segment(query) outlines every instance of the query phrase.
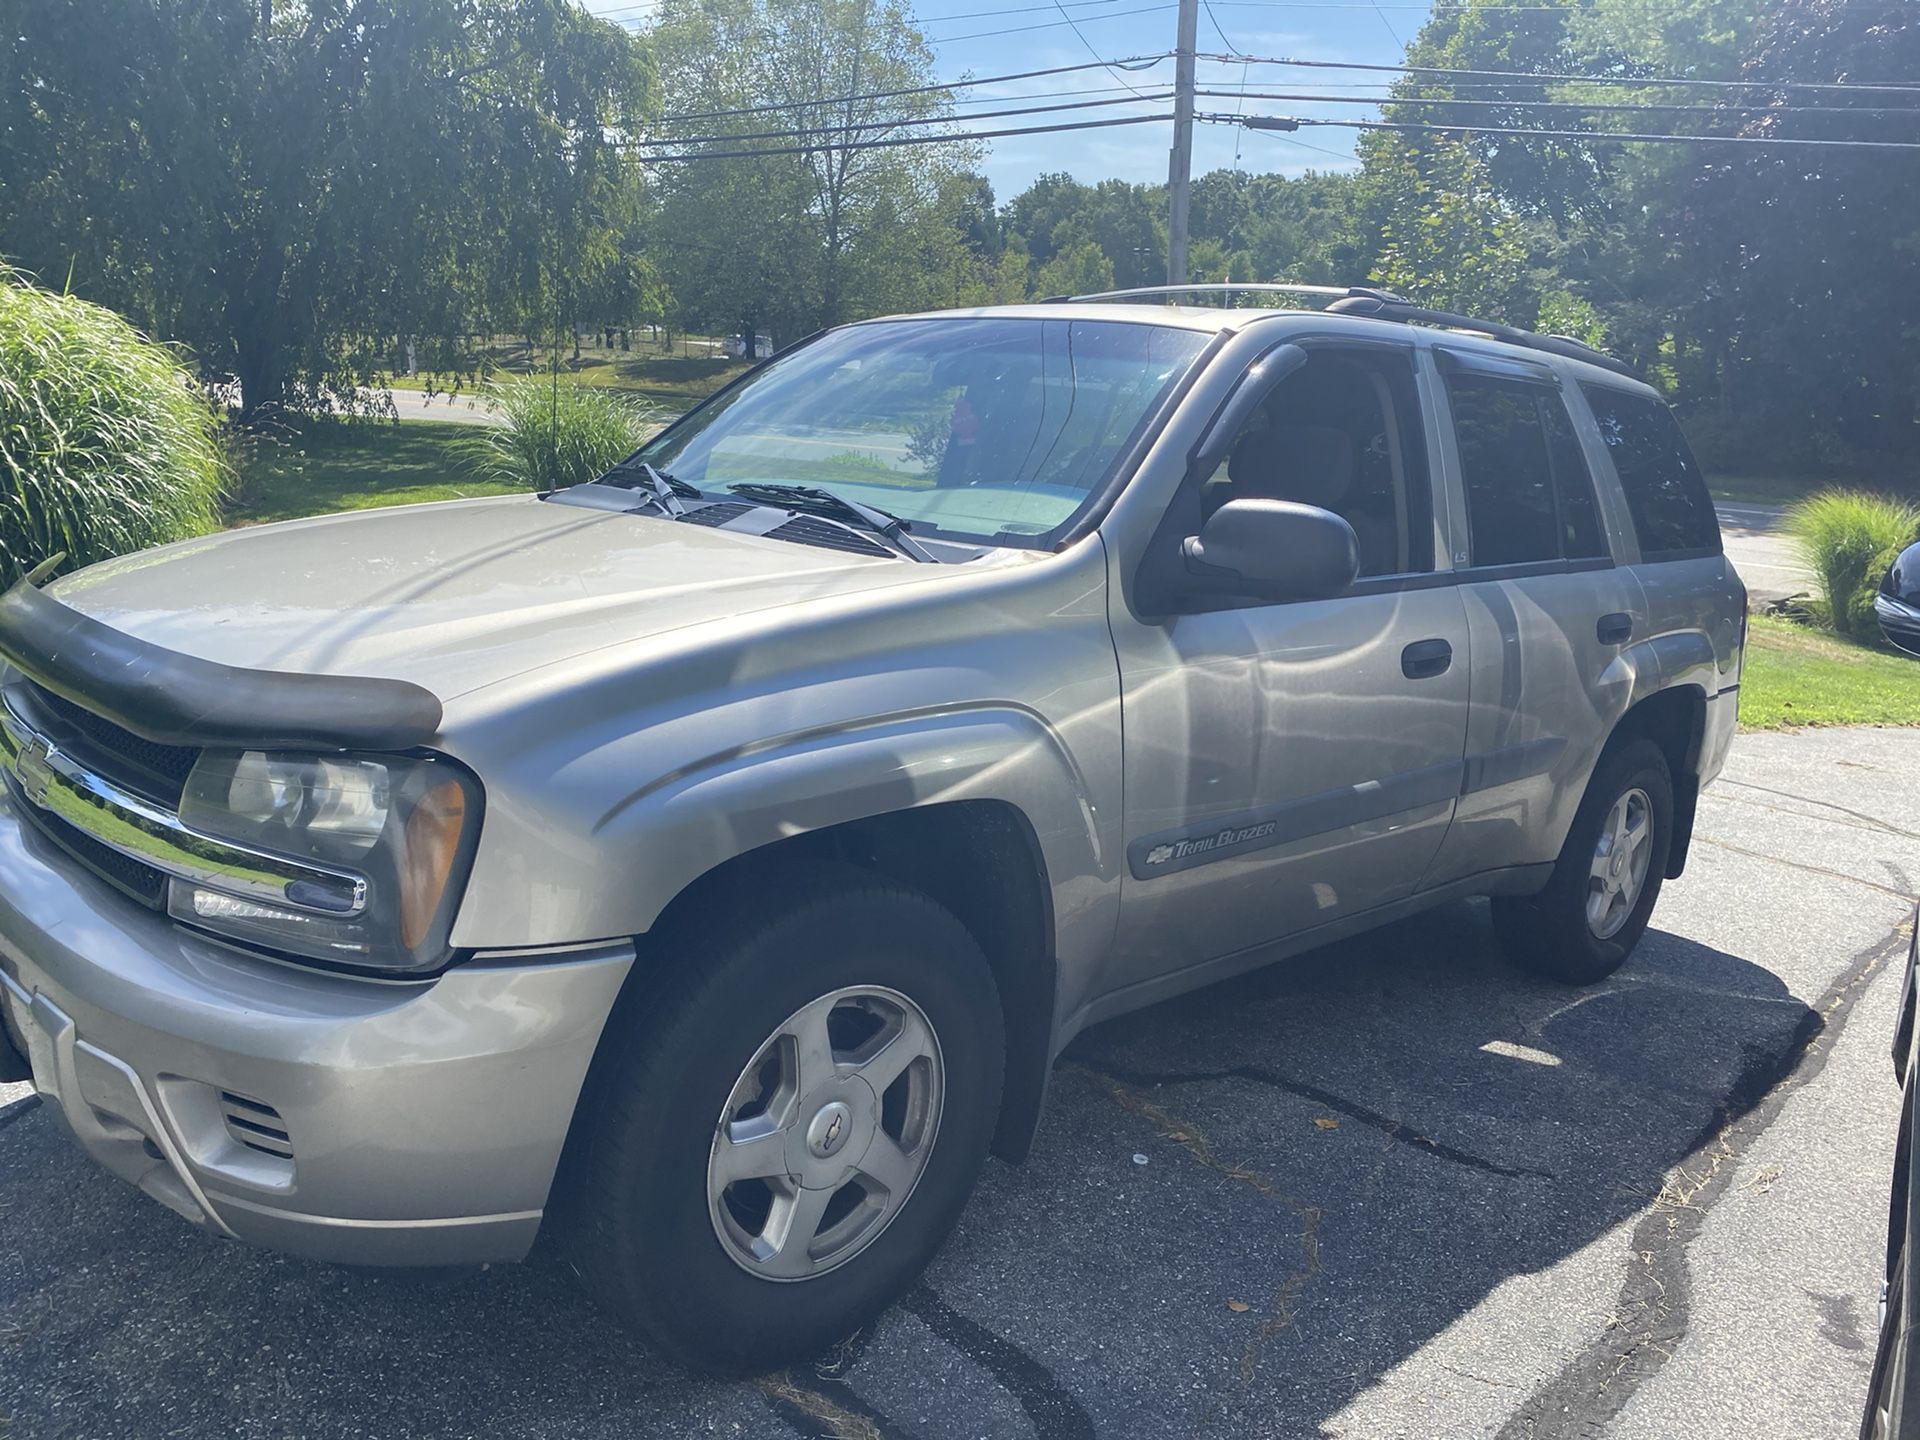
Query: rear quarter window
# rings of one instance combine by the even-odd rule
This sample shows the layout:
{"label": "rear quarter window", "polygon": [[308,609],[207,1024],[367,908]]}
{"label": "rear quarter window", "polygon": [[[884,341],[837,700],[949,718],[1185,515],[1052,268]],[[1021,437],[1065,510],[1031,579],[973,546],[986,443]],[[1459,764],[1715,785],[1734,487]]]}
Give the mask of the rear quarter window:
{"label": "rear quarter window", "polygon": [[1702,473],[1668,406],[1655,399],[1603,386],[1581,386],[1618,475],[1645,560],[1654,561],[1721,553],[1722,545],[1716,514]]}

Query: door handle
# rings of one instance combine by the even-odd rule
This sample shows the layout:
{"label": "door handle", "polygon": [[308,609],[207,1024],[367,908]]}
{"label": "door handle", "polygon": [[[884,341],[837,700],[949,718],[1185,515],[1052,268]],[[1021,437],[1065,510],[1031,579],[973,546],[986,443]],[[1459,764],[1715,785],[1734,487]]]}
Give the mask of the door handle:
{"label": "door handle", "polygon": [[1402,654],[1402,667],[1404,675],[1411,679],[1432,678],[1445,673],[1450,666],[1453,652],[1450,643],[1444,639],[1434,638],[1411,643],[1404,648]]}
{"label": "door handle", "polygon": [[1632,636],[1634,626],[1632,616],[1623,612],[1615,612],[1600,617],[1596,626],[1596,632],[1599,642],[1604,645],[1618,645],[1626,643]]}

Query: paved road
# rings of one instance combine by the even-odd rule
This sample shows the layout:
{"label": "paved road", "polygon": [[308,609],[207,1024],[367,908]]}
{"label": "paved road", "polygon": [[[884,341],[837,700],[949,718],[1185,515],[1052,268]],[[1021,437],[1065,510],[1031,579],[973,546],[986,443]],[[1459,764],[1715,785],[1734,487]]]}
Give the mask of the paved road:
{"label": "paved road", "polygon": [[1780,531],[1784,511],[1778,507],[1745,504],[1721,503],[1717,507],[1727,553],[1749,590],[1752,604],[1757,608],[1769,601],[1800,593],[1819,593],[1816,578],[1800,561],[1792,545]]}
{"label": "paved road", "polygon": [[1636,961],[1608,984],[1576,992],[1517,976],[1494,958],[1484,906],[1465,903],[1089,1032],[1060,1065],[1037,1153],[1018,1170],[993,1162],[952,1243],[908,1302],[819,1362],[752,1385],[721,1385],[681,1374],[611,1327],[551,1261],[440,1280],[382,1278],[279,1258],[207,1239],[80,1159],[43,1107],[0,1112],[0,1413],[8,1440],[54,1437],[685,1437],[1133,1437],[1645,1437],[1850,1436],[1868,1372],[1896,1102],[1886,1055],[1899,983],[1893,949],[1920,871],[1910,736],[1889,730],[1743,737],[1726,776],[1703,801],[1693,865],[1667,892]]}
{"label": "paved road", "polygon": [[456,423],[483,424],[501,424],[497,417],[488,412],[483,401],[471,390],[457,394],[441,393],[430,397],[422,392],[402,389],[389,390],[398,418],[405,420],[431,420]]}

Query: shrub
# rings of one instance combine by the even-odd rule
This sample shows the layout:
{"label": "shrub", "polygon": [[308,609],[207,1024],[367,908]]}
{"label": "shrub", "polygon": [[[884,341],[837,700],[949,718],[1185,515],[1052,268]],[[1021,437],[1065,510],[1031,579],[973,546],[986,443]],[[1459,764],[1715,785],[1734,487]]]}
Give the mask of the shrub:
{"label": "shrub", "polygon": [[1920,505],[1864,492],[1827,489],[1795,504],[1787,512],[1785,528],[1795,541],[1803,559],[1819,578],[1830,608],[1833,629],[1855,639],[1870,639],[1877,633],[1872,618],[1872,596],[1894,554],[1920,536]]}
{"label": "shrub", "polygon": [[505,422],[476,432],[467,449],[470,463],[485,479],[540,490],[565,487],[589,481],[638,448],[655,427],[649,408],[603,389],[564,380],[556,388],[550,380],[516,378],[490,388],[487,407]]}
{"label": "shrub", "polygon": [[69,296],[47,293],[0,268],[0,587],[59,551],[80,565],[210,530],[218,524],[217,503],[227,475],[218,415],[194,390],[168,350],[146,339],[115,313]]}

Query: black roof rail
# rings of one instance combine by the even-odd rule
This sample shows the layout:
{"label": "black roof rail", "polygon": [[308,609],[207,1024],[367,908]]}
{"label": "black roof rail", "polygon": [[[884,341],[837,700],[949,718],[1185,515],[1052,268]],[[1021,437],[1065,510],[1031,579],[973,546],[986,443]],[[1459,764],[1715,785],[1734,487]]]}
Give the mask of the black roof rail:
{"label": "black roof rail", "polygon": [[1630,367],[1618,359],[1572,337],[1542,334],[1502,323],[1419,306],[1386,292],[1355,289],[1351,294],[1325,307],[1331,313],[1472,331],[1519,346],[1592,364],[1630,378],[1638,378]]}
{"label": "black roof rail", "polygon": [[1148,286],[1082,294],[1046,297],[1036,302],[1041,304],[1094,302],[1138,299],[1151,296],[1222,296],[1239,293],[1273,293],[1336,298],[1377,298],[1399,304],[1407,303],[1387,292],[1363,287],[1279,282],[1233,282],[1229,281]]}

